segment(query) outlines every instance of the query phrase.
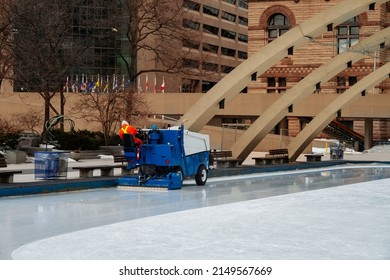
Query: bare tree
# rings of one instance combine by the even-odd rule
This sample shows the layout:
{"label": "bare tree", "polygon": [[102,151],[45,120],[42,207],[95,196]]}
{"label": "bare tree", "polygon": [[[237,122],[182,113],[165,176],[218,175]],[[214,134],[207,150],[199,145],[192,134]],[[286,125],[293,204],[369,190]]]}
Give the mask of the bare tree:
{"label": "bare tree", "polygon": [[17,125],[17,126],[25,129],[29,131],[38,133],[39,126],[40,127],[42,127],[43,123],[43,112],[32,109],[30,109],[26,112],[21,114],[22,113],[14,114],[12,117],[13,119]]}
{"label": "bare tree", "polygon": [[61,92],[72,67],[79,65],[86,47],[84,43],[72,37],[72,17],[69,16],[74,6],[74,1],[50,0],[51,1],[37,0],[25,0],[23,1],[13,1],[12,9],[14,34],[14,43],[15,62],[14,66],[15,78],[17,85],[24,88],[24,90],[38,92],[44,100],[45,104],[44,121],[49,121],[51,108],[55,114],[59,114],[50,101],[56,93]]}
{"label": "bare tree", "polygon": [[16,133],[20,131],[20,129],[18,125],[11,119],[10,118],[0,117],[0,133],[4,134],[7,133]]}
{"label": "bare tree", "polygon": [[17,145],[19,142],[19,134],[21,130],[19,126],[11,119],[0,116],[0,148],[4,150],[15,149]]}
{"label": "bare tree", "polygon": [[[122,38],[123,46],[120,55],[133,86],[136,85],[136,78],[143,73],[151,72],[174,73],[181,73],[184,71],[183,67],[183,58],[190,57],[192,53],[182,51],[181,45],[184,40],[195,41],[200,37],[199,32],[183,27],[183,19],[186,12],[182,7],[182,1],[162,0],[116,0],[111,3],[121,8],[122,14],[118,21],[118,16],[112,19],[113,31],[117,32]],[[137,64],[141,60],[141,56],[150,58],[151,62],[149,66],[143,65],[139,68]]]}
{"label": "bare tree", "polygon": [[3,79],[12,79],[12,73],[13,57],[14,59],[12,48],[13,40],[12,16],[11,11],[10,0],[4,0],[0,2],[0,88],[2,83]]}
{"label": "bare tree", "polygon": [[101,125],[101,129],[104,135],[105,146],[110,142],[110,137],[116,134],[120,120],[124,119],[136,125],[140,119],[144,118],[148,112],[148,107],[142,95],[124,91],[119,91],[115,93],[86,93],[83,99],[78,102],[73,109],[73,112],[80,114],[83,119],[89,122],[97,122]]}

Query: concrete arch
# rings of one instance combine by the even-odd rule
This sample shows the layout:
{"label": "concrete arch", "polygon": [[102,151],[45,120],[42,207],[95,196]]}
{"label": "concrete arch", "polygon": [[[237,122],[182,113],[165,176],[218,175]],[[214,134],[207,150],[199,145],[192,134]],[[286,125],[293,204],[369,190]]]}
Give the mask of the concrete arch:
{"label": "concrete arch", "polygon": [[336,117],[338,111],[351,102],[360,96],[362,92],[369,89],[378,84],[387,78],[389,78],[390,70],[390,63],[388,63],[368,75],[354,85],[329,104],[308,124],[305,127],[293,140],[288,147],[290,161],[295,161],[298,157],[312,140]]}
{"label": "concrete arch", "polygon": [[365,57],[365,52],[371,49],[376,48],[383,43],[390,44],[390,27],[389,27],[356,44],[349,52],[345,52],[335,57],[325,64],[321,66],[308,75],[292,88],[290,89],[268,108],[245,132],[232,146],[231,149],[234,157],[242,159],[245,159],[277,123],[282,120],[284,116],[288,113],[288,107],[297,103],[314,92],[318,83],[325,82],[332,78],[338,73],[346,69],[349,63],[354,63]]}
{"label": "concrete arch", "polygon": [[345,0],[293,28],[254,54],[248,59],[242,63],[226,76],[201,98],[184,114],[180,120],[187,128],[193,131],[198,131],[211,120],[213,116],[217,114],[220,107],[221,102],[227,103],[251,82],[252,77],[256,77],[262,74],[280,60],[293,52],[294,48],[298,48],[307,41],[307,37],[314,38],[338,25],[348,19],[361,13],[369,9],[371,5],[377,5],[388,2],[386,0]]}

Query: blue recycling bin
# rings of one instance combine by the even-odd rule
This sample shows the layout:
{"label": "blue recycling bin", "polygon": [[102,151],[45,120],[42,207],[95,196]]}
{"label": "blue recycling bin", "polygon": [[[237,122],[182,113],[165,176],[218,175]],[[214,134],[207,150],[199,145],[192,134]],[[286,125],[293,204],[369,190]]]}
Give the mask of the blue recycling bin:
{"label": "blue recycling bin", "polygon": [[46,151],[34,152],[35,161],[34,159],[35,167],[35,179],[56,179],[62,177],[66,178],[67,174],[68,164],[68,153],[60,152]]}

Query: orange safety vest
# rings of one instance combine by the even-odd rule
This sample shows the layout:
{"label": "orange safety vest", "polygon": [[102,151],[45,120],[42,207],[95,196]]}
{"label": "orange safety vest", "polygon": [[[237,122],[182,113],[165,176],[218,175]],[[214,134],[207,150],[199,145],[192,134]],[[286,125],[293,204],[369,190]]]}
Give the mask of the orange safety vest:
{"label": "orange safety vest", "polygon": [[121,131],[122,133],[119,134],[124,134],[128,133],[129,134],[136,135],[138,131],[137,130],[135,127],[127,125],[123,125],[125,126],[122,126]]}
{"label": "orange safety vest", "polygon": [[120,129],[119,134],[120,139],[124,138],[123,137],[123,134],[132,134],[134,137],[135,143],[139,145],[143,144],[142,143],[142,140],[141,140],[134,136],[138,133],[136,132],[138,132],[136,128],[132,126],[128,125],[125,125]]}
{"label": "orange safety vest", "polygon": [[127,134],[127,129],[130,127],[128,125],[124,125],[121,129],[121,131],[120,135]]}

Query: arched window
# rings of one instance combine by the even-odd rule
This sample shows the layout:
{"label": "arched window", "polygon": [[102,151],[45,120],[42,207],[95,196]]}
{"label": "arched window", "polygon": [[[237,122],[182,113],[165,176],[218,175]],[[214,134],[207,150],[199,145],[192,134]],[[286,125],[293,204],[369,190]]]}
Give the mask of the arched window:
{"label": "arched window", "polygon": [[344,52],[349,48],[359,42],[359,24],[358,17],[355,17],[341,24],[337,27],[337,40],[338,52],[339,54]]}
{"label": "arched window", "polygon": [[268,42],[270,42],[277,38],[289,30],[289,24],[288,20],[286,16],[282,14],[275,14],[270,17],[268,24]]}

